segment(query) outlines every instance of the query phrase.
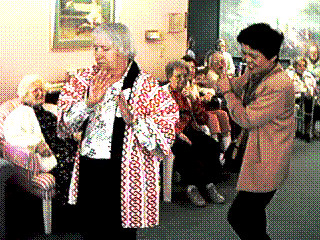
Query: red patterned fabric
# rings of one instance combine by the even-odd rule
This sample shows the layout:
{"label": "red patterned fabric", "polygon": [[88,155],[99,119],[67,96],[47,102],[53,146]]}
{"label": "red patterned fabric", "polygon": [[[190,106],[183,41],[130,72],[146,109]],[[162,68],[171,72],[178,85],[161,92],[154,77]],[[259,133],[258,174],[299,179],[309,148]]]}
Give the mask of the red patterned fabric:
{"label": "red patterned fabric", "polygon": [[[121,174],[122,181],[121,184],[121,207],[122,225],[126,228],[137,228],[152,227],[159,224],[159,207],[160,179],[159,170],[160,158],[151,153],[139,143],[132,127],[126,126],[124,136],[123,153],[122,157]],[[172,154],[171,149],[175,136],[175,131],[174,127],[179,115],[177,105],[166,88],[159,88],[156,80],[142,70],[136,79],[132,89],[132,97],[129,103],[131,111],[135,118],[143,119],[148,118],[154,119],[149,129],[156,136],[156,140],[164,155]],[[72,103],[79,101],[84,98],[84,94],[87,90],[91,76],[94,72],[94,68],[92,67],[81,72],[77,75],[71,78],[64,88],[59,100],[58,105],[59,112],[58,117],[58,121],[59,125],[58,130],[60,136],[66,136],[72,134],[63,120],[63,113],[71,107]],[[70,187],[69,204],[76,204],[78,175],[79,171],[79,158],[77,156]]]}
{"label": "red patterned fabric", "polygon": [[176,124],[176,133],[180,133],[181,132],[191,123],[193,119],[192,114],[199,125],[204,125],[208,122],[209,118],[209,117],[204,108],[201,101],[198,100],[196,101],[189,102],[188,99],[179,92],[172,90],[171,89],[171,94],[174,99],[178,105],[179,106],[180,116],[179,120]]}

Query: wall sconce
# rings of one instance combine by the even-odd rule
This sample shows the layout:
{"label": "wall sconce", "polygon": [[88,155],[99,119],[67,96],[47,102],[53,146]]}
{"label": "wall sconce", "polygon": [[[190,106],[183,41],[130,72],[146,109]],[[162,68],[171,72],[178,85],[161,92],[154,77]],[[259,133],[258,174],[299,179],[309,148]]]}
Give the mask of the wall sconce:
{"label": "wall sconce", "polygon": [[157,42],[157,41],[161,41],[162,39],[161,34],[159,30],[147,30],[145,33],[145,37],[146,41]]}

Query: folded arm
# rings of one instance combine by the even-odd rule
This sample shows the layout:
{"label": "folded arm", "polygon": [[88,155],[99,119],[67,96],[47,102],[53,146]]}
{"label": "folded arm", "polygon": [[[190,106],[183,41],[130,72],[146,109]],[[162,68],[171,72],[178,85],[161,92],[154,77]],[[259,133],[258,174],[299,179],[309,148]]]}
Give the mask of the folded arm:
{"label": "folded arm", "polygon": [[258,98],[246,107],[243,107],[241,99],[236,96],[235,94],[231,93],[226,94],[225,97],[230,114],[233,120],[239,125],[244,128],[252,128],[261,126],[265,124],[273,119],[277,116],[284,111],[284,102],[286,98],[286,91],[283,89],[276,90],[272,89],[267,90],[257,97]]}

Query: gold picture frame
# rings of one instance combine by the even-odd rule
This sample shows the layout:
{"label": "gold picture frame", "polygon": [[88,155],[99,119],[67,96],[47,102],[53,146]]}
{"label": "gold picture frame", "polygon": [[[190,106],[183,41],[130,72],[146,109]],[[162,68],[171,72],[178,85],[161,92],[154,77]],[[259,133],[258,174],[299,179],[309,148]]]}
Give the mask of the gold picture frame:
{"label": "gold picture frame", "polygon": [[78,49],[89,48],[92,44],[91,31],[97,26],[105,22],[115,22],[115,0],[55,0],[54,22],[53,35],[52,49]]}

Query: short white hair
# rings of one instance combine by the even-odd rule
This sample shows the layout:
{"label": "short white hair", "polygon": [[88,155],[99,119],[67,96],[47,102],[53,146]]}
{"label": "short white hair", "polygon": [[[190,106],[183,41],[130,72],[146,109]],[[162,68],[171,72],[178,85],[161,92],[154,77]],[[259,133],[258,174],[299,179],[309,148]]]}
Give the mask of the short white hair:
{"label": "short white hair", "polygon": [[111,40],[112,44],[119,50],[119,52],[130,59],[133,59],[136,55],[136,50],[134,46],[134,41],[129,29],[127,26],[121,23],[103,23],[97,27],[93,30],[92,35],[94,37],[102,36],[109,40]]}
{"label": "short white hair", "polygon": [[41,76],[36,74],[31,74],[33,75],[26,75],[20,82],[18,86],[17,93],[20,99],[21,98],[22,98],[27,94],[28,90],[28,89],[32,83],[39,81],[43,84],[44,84],[44,80]]}

